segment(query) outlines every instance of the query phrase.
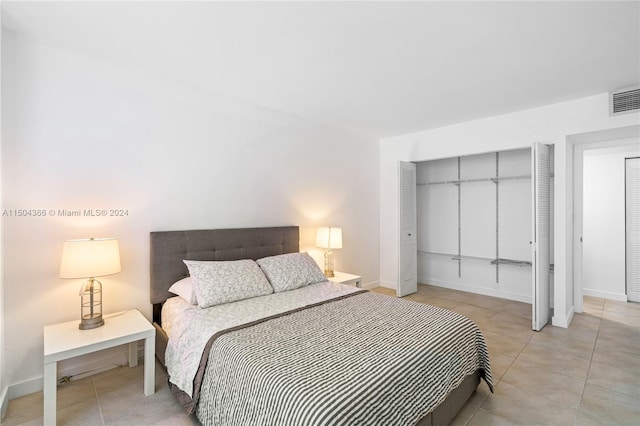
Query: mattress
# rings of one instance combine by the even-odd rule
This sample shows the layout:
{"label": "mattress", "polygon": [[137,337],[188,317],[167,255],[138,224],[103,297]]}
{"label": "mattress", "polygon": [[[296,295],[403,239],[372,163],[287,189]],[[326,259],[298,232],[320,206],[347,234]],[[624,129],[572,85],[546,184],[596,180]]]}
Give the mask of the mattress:
{"label": "mattress", "polygon": [[184,299],[180,297],[173,297],[168,299],[162,306],[161,319],[164,331],[169,337],[172,335],[173,325],[185,310],[195,307]]}

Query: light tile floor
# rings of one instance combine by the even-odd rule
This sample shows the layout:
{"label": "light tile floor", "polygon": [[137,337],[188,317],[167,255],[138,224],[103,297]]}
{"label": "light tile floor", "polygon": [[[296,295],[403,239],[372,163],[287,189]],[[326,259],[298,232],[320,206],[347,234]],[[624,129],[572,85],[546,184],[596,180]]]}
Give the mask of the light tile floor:
{"label": "light tile floor", "polygon": [[[522,303],[419,284],[419,291],[405,299],[441,306],[462,313],[475,321],[484,333],[489,348],[496,389],[492,395],[483,382],[454,420],[453,425],[640,425],[640,304],[618,302],[588,297],[584,298],[584,313],[575,315],[569,329],[547,326],[540,332],[531,331],[530,305]],[[156,373],[156,394],[147,397],[143,395],[143,367],[122,367],[58,387],[58,425],[200,425],[196,418],[185,416],[167,388],[165,370],[157,364]],[[42,425],[42,392],[11,400],[1,425]],[[394,296],[393,291],[379,287],[373,291]]]}
{"label": "light tile floor", "polygon": [[[633,425],[640,426],[640,304],[619,302],[584,296],[584,313],[575,315],[569,329],[548,325],[540,332],[531,331],[531,305],[523,303],[420,284],[418,293],[405,297],[410,300],[441,306],[464,314],[476,322],[485,336],[490,351],[495,388],[495,393],[491,394],[483,382],[453,422],[454,425]],[[395,291],[379,288],[374,291],[392,295]]]}

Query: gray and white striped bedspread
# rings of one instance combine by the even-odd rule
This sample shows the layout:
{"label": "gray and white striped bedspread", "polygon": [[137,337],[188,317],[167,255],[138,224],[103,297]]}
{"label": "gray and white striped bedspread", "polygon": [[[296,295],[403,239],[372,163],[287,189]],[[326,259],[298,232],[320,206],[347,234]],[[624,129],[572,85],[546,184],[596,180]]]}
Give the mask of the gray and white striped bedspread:
{"label": "gray and white striped bedspread", "polygon": [[206,425],[412,425],[432,411],[468,376],[478,370],[491,389],[493,385],[487,348],[481,331],[471,320],[454,312],[436,307],[366,292],[291,313],[218,336],[211,347],[196,409],[198,418]]}

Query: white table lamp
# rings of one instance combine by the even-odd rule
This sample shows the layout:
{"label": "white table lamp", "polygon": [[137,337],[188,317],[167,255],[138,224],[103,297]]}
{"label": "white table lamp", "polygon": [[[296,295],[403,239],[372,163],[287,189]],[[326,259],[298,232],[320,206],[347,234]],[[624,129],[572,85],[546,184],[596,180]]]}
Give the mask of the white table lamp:
{"label": "white table lamp", "polygon": [[317,232],[316,245],[318,247],[327,249],[324,255],[324,273],[326,277],[334,277],[334,258],[332,249],[342,249],[342,229],[339,227],[320,227]]}
{"label": "white table lamp", "polygon": [[64,242],[63,250],[59,273],[59,278],[89,278],[80,289],[81,303],[81,321],[78,328],[85,330],[100,327],[105,323],[102,317],[102,285],[95,277],[110,275],[121,272],[120,259],[118,241],[112,238],[92,239],[68,240]]}

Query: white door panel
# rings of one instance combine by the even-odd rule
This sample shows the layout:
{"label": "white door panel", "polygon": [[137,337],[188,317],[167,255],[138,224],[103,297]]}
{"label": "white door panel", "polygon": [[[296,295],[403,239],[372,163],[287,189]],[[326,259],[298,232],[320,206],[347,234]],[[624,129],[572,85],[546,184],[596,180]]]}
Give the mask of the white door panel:
{"label": "white door panel", "polygon": [[550,158],[549,149],[545,144],[535,143],[532,148],[532,191],[533,199],[532,206],[533,210],[532,251],[532,328],[538,332],[550,321],[550,222]]}
{"label": "white door panel", "polygon": [[416,233],[417,229],[416,220],[417,209],[416,196],[416,164],[407,162],[399,162],[399,247],[397,296],[400,297],[417,292],[417,237]]}
{"label": "white door panel", "polygon": [[629,301],[640,302],[640,158],[631,158],[626,160],[626,221],[626,282],[627,298]]}

